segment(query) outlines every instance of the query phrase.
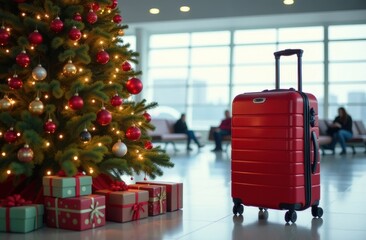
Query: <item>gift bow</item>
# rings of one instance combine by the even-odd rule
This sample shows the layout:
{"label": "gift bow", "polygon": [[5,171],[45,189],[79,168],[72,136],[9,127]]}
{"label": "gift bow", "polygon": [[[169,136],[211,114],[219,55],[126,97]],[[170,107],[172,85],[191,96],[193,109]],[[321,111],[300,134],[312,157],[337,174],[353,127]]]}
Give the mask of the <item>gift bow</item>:
{"label": "gift bow", "polygon": [[143,204],[144,203],[135,203],[132,207],[133,215],[132,219],[135,220],[139,219],[140,217],[140,211],[142,210],[144,213]]}
{"label": "gift bow", "polygon": [[166,191],[162,190],[163,191],[159,194],[158,195],[157,197],[160,204],[160,213],[163,213],[163,201],[166,200]]}
{"label": "gift bow", "polygon": [[3,201],[2,205],[5,207],[11,207],[22,206],[30,204],[32,204],[32,201],[27,201],[20,196],[22,195],[17,194],[13,194],[15,195],[9,196]]}
{"label": "gift bow", "polygon": [[98,206],[99,204],[99,202],[94,200],[93,196],[92,199],[91,197],[92,202],[90,206],[91,210],[90,217],[90,223],[92,223],[94,219],[94,216],[99,219],[99,218],[104,217],[104,213],[99,210],[103,209],[103,207],[102,206]]}
{"label": "gift bow", "polygon": [[127,191],[128,189],[128,188],[127,184],[123,181],[116,181],[112,183],[110,189],[113,191]]}

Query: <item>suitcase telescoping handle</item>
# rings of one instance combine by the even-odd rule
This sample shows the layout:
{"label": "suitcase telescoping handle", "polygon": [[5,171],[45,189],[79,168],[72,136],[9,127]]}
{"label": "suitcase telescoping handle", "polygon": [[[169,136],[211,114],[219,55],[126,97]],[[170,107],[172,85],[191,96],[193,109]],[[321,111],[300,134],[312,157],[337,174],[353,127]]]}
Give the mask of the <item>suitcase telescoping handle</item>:
{"label": "suitcase telescoping handle", "polygon": [[286,56],[297,55],[298,62],[297,66],[298,72],[298,91],[302,92],[302,58],[303,50],[301,49],[285,49],[287,50],[283,50],[275,52],[274,53],[274,54],[276,62],[276,89],[279,89],[280,87],[280,70],[279,61],[281,56]]}

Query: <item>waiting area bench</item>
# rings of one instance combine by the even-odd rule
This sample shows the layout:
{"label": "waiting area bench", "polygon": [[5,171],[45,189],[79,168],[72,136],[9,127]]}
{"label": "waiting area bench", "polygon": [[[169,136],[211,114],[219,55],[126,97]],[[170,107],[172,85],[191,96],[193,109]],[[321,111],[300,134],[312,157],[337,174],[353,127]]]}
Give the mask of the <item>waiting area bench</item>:
{"label": "waiting area bench", "polygon": [[[177,142],[187,141],[187,135],[183,133],[174,133],[174,125],[176,121],[177,120],[158,118],[154,118],[151,120],[151,124],[155,126],[155,130],[153,131],[149,131],[148,134],[152,139],[152,142],[165,143],[165,145],[164,149],[166,149],[168,144],[172,144],[175,152],[179,151],[178,150],[175,144]],[[199,133],[195,133],[197,139],[201,138],[201,136]]]}
{"label": "waiting area bench", "polygon": [[[347,141],[347,146],[352,148],[352,151],[354,155],[356,152],[355,147],[360,146],[361,146],[365,147],[365,152],[366,154],[366,129],[363,122],[360,120],[354,120],[353,123],[353,137]],[[328,128],[332,123],[332,121],[321,119],[320,118],[318,122],[319,126],[319,136],[318,140],[320,146],[322,150],[322,153],[325,154],[325,151],[324,146],[331,143],[332,139],[326,132]]]}

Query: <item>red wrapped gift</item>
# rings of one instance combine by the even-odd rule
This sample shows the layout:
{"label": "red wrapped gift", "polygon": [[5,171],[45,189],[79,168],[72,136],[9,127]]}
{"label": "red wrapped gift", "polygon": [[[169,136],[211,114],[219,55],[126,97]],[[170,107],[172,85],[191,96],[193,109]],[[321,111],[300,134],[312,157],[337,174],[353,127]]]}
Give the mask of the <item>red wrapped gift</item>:
{"label": "red wrapped gift", "polygon": [[101,195],[87,195],[89,196],[84,196],[72,198],[63,198],[45,197],[44,202],[46,210],[46,222],[49,227],[59,228],[73,230],[79,230],[79,231],[93,228],[103,226],[105,225],[105,197]]}
{"label": "red wrapped gift", "polygon": [[148,217],[148,201],[149,195],[147,191],[143,190],[131,189],[132,190],[124,191],[98,190],[94,193],[103,195],[106,197],[107,213],[106,219],[109,221],[122,222],[126,222],[140,219]]}
{"label": "red wrapped gift", "polygon": [[153,216],[161,214],[166,213],[166,206],[167,208],[166,199],[166,195],[167,197],[166,191],[166,187],[161,185],[156,185],[136,184],[128,185],[129,189],[136,189],[145,190],[149,192],[148,211],[149,216]]}
{"label": "red wrapped gift", "polygon": [[167,197],[167,211],[169,212],[177,210],[183,208],[183,183],[170,182],[156,181],[142,181],[140,182],[136,182],[136,184],[157,185],[161,185],[166,187]]}

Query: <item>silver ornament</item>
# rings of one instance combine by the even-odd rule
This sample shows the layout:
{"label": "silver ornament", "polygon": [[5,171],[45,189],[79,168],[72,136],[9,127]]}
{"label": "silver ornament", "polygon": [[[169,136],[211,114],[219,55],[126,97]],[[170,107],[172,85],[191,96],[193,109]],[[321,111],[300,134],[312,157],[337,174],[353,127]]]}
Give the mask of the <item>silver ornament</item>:
{"label": "silver ornament", "polygon": [[46,69],[41,66],[41,64],[38,65],[38,66],[33,69],[32,73],[32,77],[36,80],[41,81],[39,80],[43,80],[47,77],[47,73]]}
{"label": "silver ornament", "polygon": [[113,152],[115,156],[119,157],[123,157],[127,152],[127,146],[120,140],[118,140],[118,142],[114,144],[112,148],[112,152]]}

